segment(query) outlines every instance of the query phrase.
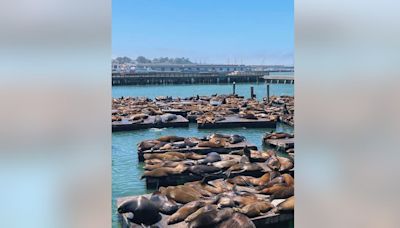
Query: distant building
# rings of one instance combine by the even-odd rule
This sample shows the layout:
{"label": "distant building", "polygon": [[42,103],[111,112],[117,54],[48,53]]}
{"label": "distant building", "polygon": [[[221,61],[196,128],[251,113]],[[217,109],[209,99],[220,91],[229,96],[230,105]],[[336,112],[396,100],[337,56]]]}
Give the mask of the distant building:
{"label": "distant building", "polygon": [[286,72],[290,72],[294,71],[294,68],[290,66],[276,65],[246,65],[224,64],[152,64],[118,64],[117,62],[113,62],[112,67],[112,73],[137,73],[160,72],[175,72],[198,73],[233,73],[255,71],[265,71]]}
{"label": "distant building", "polygon": [[218,73],[238,71],[248,71],[251,69],[244,65],[239,65],[217,64],[137,64],[135,71],[140,72],[182,72],[195,73],[199,73],[218,72]]}

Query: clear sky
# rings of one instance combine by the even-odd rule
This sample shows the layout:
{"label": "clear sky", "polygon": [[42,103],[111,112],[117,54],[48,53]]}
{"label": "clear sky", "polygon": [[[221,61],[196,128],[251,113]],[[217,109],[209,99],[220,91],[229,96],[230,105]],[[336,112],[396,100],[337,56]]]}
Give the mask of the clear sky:
{"label": "clear sky", "polygon": [[294,13],[293,0],[112,0],[112,46],[113,58],[120,56],[127,56],[133,58],[142,55],[148,58],[163,57],[187,57],[193,61],[205,63],[282,64],[293,65],[294,37]]}

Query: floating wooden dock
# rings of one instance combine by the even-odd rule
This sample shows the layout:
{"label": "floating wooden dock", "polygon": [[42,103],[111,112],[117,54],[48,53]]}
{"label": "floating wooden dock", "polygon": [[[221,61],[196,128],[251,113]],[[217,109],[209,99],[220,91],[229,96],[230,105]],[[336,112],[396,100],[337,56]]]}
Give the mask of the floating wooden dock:
{"label": "floating wooden dock", "polygon": [[138,149],[138,159],[141,163],[144,159],[143,155],[146,153],[164,153],[169,151],[180,152],[184,153],[185,152],[192,152],[200,154],[206,154],[212,152],[216,152],[221,154],[225,154],[236,150],[240,150],[247,146],[248,148],[253,150],[257,150],[256,146],[246,141],[245,141],[238,143],[234,144],[230,144],[224,147],[215,148],[207,147],[198,147],[198,146],[186,148],[171,149],[165,150],[156,150],[150,151],[152,150],[139,151]]}
{"label": "floating wooden dock", "polygon": [[206,129],[227,128],[234,128],[238,127],[255,128],[276,128],[276,121],[272,121],[268,119],[264,118],[252,119],[239,118],[238,116],[226,116],[224,120],[218,121],[214,123],[201,123],[197,122],[197,125],[199,129]]}
{"label": "floating wooden dock", "polygon": [[[170,175],[166,177],[145,177],[146,185],[147,189],[156,189],[161,186],[174,186],[182,184],[189,182],[202,180],[204,176],[194,174],[189,171],[187,171],[181,174]],[[230,178],[237,176],[247,176],[260,177],[267,172],[272,171],[265,162],[254,162],[259,166],[260,166],[262,170],[252,171],[232,171],[230,174]],[[221,160],[236,159],[238,162],[241,158],[241,155],[221,154]],[[223,174],[220,172],[213,176],[209,176],[208,179],[210,180],[217,179],[221,178]],[[289,170],[280,173],[288,173],[293,176],[294,174],[294,169]]]}
{"label": "floating wooden dock", "polygon": [[[271,224],[276,224],[282,222],[288,221],[294,219],[294,213],[283,213],[285,214],[274,213],[270,211],[264,215],[256,217],[249,219],[258,227],[265,227]],[[153,225],[157,225],[159,227],[183,228],[187,228],[188,224],[182,220],[182,222],[170,225],[167,224],[167,220],[170,216],[160,213],[162,217],[160,221]],[[119,220],[122,228],[142,228],[142,226],[137,224],[130,223],[128,220],[128,216],[129,212],[124,214],[118,214]],[[135,199],[140,196],[129,196],[125,197],[118,198],[116,203],[117,207],[127,200]],[[284,201],[284,199],[277,199],[270,202],[275,206]],[[264,195],[257,194],[257,196],[262,197],[268,199],[268,196]],[[144,197],[150,198],[151,194],[145,194]],[[243,187],[237,186],[238,189],[245,188]]]}
{"label": "floating wooden dock", "polygon": [[295,144],[294,140],[294,136],[293,138],[275,139],[267,139],[263,140],[266,145],[274,147],[279,147],[285,149],[285,150],[290,148],[294,148],[294,144]]}
{"label": "floating wooden dock", "polygon": [[112,122],[112,130],[113,132],[118,131],[126,131],[142,129],[153,128],[175,127],[188,127],[189,125],[189,121],[185,118],[183,116],[177,115],[177,119],[168,122],[156,123],[155,122],[155,116],[150,116],[146,119],[140,122],[136,121],[137,122],[129,121],[126,119],[119,121]]}

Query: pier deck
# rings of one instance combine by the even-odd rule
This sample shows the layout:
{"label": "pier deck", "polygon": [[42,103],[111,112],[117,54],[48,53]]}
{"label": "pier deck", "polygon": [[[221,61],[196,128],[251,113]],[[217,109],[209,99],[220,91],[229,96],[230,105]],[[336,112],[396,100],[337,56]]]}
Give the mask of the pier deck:
{"label": "pier deck", "polygon": [[189,121],[181,115],[177,115],[177,119],[167,122],[159,123],[155,123],[155,116],[150,116],[146,119],[141,122],[135,122],[126,120],[126,119],[121,121],[115,122],[112,123],[112,130],[113,132],[118,131],[126,131],[142,129],[153,128],[175,127],[188,127],[189,125]]}
{"label": "pier deck", "polygon": [[224,120],[218,121],[214,123],[202,123],[196,122],[199,124],[197,124],[199,129],[206,129],[227,128],[244,127],[249,128],[275,128],[276,126],[276,121],[272,121],[268,119],[263,118],[255,119],[248,119],[240,118],[237,116],[226,116]]}

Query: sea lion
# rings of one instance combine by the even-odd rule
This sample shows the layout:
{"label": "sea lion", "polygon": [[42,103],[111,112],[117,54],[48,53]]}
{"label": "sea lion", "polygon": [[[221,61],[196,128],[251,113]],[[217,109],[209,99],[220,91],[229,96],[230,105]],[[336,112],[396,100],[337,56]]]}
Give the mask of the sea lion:
{"label": "sea lion", "polygon": [[199,139],[193,137],[191,138],[185,138],[184,140],[184,144],[185,142],[186,146],[191,147],[193,147],[197,145],[200,141]]}
{"label": "sea lion", "polygon": [[254,113],[239,113],[239,117],[241,118],[248,119],[258,119],[255,115]]}
{"label": "sea lion", "polygon": [[183,186],[181,185],[177,187],[184,188],[185,191],[189,193],[194,192],[196,192],[193,194],[200,194],[199,197],[203,196],[208,197],[215,195],[210,192],[202,188],[199,188],[197,184],[195,184],[188,182],[189,183],[185,183]]}
{"label": "sea lion", "polygon": [[194,220],[189,223],[189,227],[192,228],[208,227],[212,227],[219,223],[220,222],[225,220],[232,216],[233,212],[235,211],[231,208],[224,208],[224,209],[217,211],[219,210],[210,210],[203,213],[197,216]]}
{"label": "sea lion", "polygon": [[274,211],[276,214],[276,212],[285,213],[289,213],[294,211],[295,203],[295,196],[291,196],[284,201],[278,204]]}
{"label": "sea lion", "polygon": [[182,221],[188,217],[186,216],[188,216],[196,211],[205,205],[205,202],[201,201],[195,201],[187,203],[180,208],[173,214],[169,217],[167,221],[168,225],[174,224]]}
{"label": "sea lion", "polygon": [[235,205],[235,203],[233,199],[232,198],[232,197],[226,195],[222,195],[221,197],[220,195],[217,206],[219,208],[230,207],[234,207]]}
{"label": "sea lion", "polygon": [[199,193],[194,191],[188,191],[188,189],[186,188],[169,186],[169,187],[166,188],[160,187],[159,191],[163,194],[167,196],[168,198],[180,203],[184,204],[193,201],[195,201],[201,198],[203,196]]}
{"label": "sea lion", "polygon": [[173,120],[177,119],[177,115],[169,113],[168,113],[161,115],[162,122],[169,122]]}
{"label": "sea lion", "polygon": [[232,171],[236,171],[242,173],[240,172],[251,171],[257,171],[262,169],[257,163],[253,163],[247,162],[243,163],[241,162],[229,168],[225,173],[227,177],[229,177]]}
{"label": "sea lion", "polygon": [[161,215],[159,214],[159,210],[155,204],[144,196],[140,196],[135,199],[129,200],[122,203],[117,209],[120,214],[129,212],[133,214],[133,218],[130,219],[130,221],[140,225],[140,224],[151,225],[161,220]]}
{"label": "sea lion", "polygon": [[239,161],[235,159],[231,159],[229,160],[225,160],[216,162],[215,161],[212,165],[221,169],[226,169],[232,166],[237,164],[238,162],[239,164]]}
{"label": "sea lion", "polygon": [[194,165],[189,167],[189,171],[195,174],[200,175],[208,173],[214,173],[220,171],[220,168],[214,166],[204,165]]}
{"label": "sea lion", "polygon": [[198,217],[199,215],[208,211],[215,210],[217,210],[217,207],[218,206],[210,204],[212,205],[205,205],[205,206],[200,208],[196,211],[187,217],[184,221],[187,223],[189,223]]}
{"label": "sea lion", "polygon": [[211,152],[207,154],[206,158],[198,160],[197,164],[206,164],[215,162],[220,161],[221,161],[221,155],[216,152]]}
{"label": "sea lion", "polygon": [[289,187],[286,184],[282,183],[280,184],[276,184],[270,187],[265,188],[259,191],[259,193],[266,194],[266,195],[270,195],[274,193],[280,191],[285,190]]}
{"label": "sea lion", "polygon": [[268,167],[272,170],[279,170],[280,168],[280,163],[278,158],[276,157],[278,156],[272,156],[268,158],[266,162],[265,162]]}
{"label": "sea lion", "polygon": [[244,138],[246,137],[237,135],[232,135],[229,139],[229,143],[234,144],[242,142],[246,139]]}
{"label": "sea lion", "polygon": [[182,160],[186,158],[186,156],[184,153],[174,152],[166,152],[164,153],[146,153],[143,155],[145,160],[155,159],[168,160],[172,160],[175,158]]}
{"label": "sea lion", "polygon": [[179,206],[172,200],[168,199],[165,195],[161,194],[158,190],[151,195],[150,199],[155,205],[159,210],[161,213],[165,214],[170,215],[174,213],[178,210]]}
{"label": "sea lion", "polygon": [[163,136],[159,138],[158,137],[157,141],[164,142],[171,142],[171,143],[173,142],[184,141],[185,138],[184,137],[174,136]]}
{"label": "sea lion", "polygon": [[285,199],[290,197],[294,195],[294,187],[292,186],[290,186],[283,189],[281,189],[275,192],[270,195],[270,199],[271,201],[275,199]]}
{"label": "sea lion", "polygon": [[284,177],[284,182],[289,186],[295,185],[294,184],[294,178],[289,174],[282,174],[283,179]]}
{"label": "sea lion", "polygon": [[202,155],[192,152],[187,152],[189,153],[185,153],[186,159],[188,159],[197,160],[202,159],[207,157],[207,155]]}
{"label": "sea lion", "polygon": [[165,167],[157,168],[153,170],[145,171],[141,177],[141,179],[145,178],[146,177],[163,177],[175,174],[180,174],[187,170],[187,166],[185,164],[181,163],[175,167]]}
{"label": "sea lion", "polygon": [[219,144],[210,142],[208,141],[204,141],[206,142],[200,142],[196,145],[199,147],[205,147],[216,148],[220,148],[225,146],[220,143]]}
{"label": "sea lion", "polygon": [[264,137],[264,139],[278,139],[289,138],[293,138],[293,135],[288,133],[282,132],[273,132],[269,133],[266,133]]}
{"label": "sea lion", "polygon": [[251,218],[261,215],[271,210],[274,206],[270,203],[266,201],[259,201],[254,203],[246,205],[243,207],[239,209],[237,209],[237,211]]}
{"label": "sea lion", "polygon": [[232,136],[226,134],[222,134],[214,133],[213,134],[206,136],[207,140],[209,140],[213,138],[223,138],[228,139]]}
{"label": "sea lion", "polygon": [[256,179],[256,178],[249,176],[235,176],[235,177],[227,179],[227,183],[228,182],[232,184],[236,184],[241,186],[245,186],[253,184],[252,183],[251,179]]}
{"label": "sea lion", "polygon": [[135,114],[131,116],[130,116],[129,120],[134,120],[147,119],[149,116],[146,114],[141,113],[139,114]]}
{"label": "sea lion", "polygon": [[278,161],[279,159],[280,166],[279,171],[286,171],[290,170],[294,167],[294,163],[293,163],[292,159],[283,157],[277,156]]}
{"label": "sea lion", "polygon": [[240,213],[234,213],[230,218],[224,221],[216,227],[219,228],[256,228],[255,224],[246,216]]}
{"label": "sea lion", "polygon": [[148,150],[152,148],[156,145],[160,143],[160,141],[154,140],[147,140],[140,142],[138,145],[138,149],[139,151],[143,151]]}

